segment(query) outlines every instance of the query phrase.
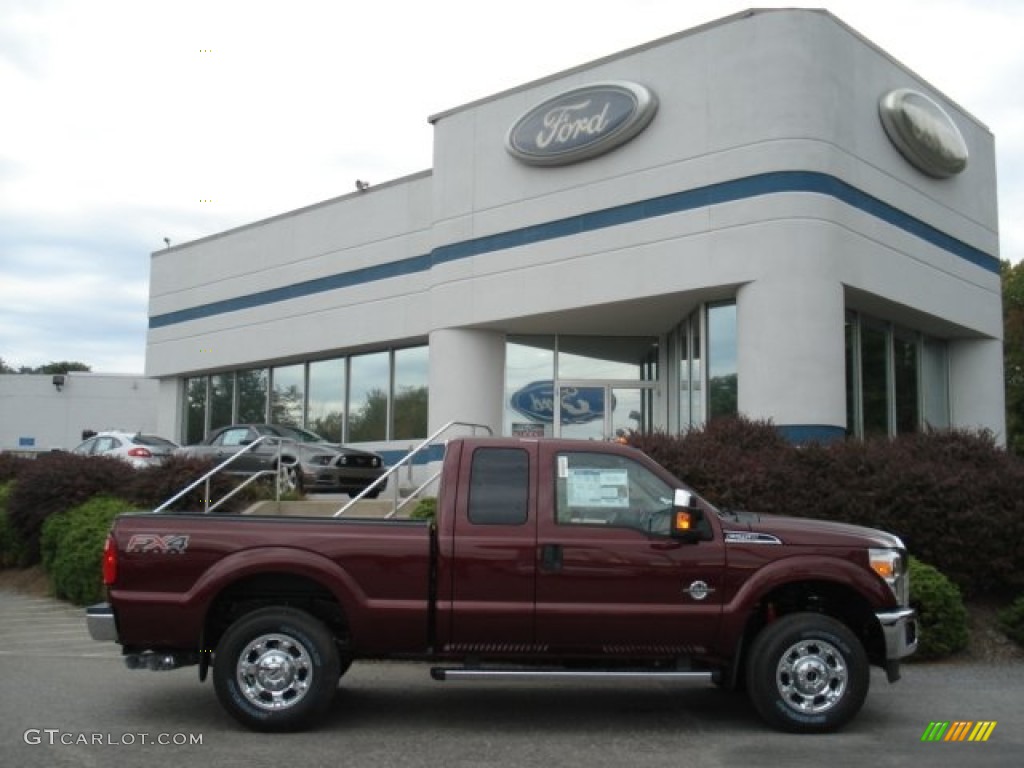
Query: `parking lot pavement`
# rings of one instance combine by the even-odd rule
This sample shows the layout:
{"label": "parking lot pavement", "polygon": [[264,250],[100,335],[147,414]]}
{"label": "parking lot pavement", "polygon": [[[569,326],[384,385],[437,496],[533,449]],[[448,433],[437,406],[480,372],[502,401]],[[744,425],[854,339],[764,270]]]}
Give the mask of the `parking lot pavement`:
{"label": "parking lot pavement", "polygon": [[[0,587],[0,676],[9,695],[0,698],[0,764],[29,768],[96,765],[171,768],[197,761],[226,768],[294,762],[299,754],[303,765],[360,768],[367,765],[466,768],[577,768],[749,767],[850,768],[926,765],[932,768],[1001,768],[1020,765],[1024,749],[1024,662],[907,664],[902,681],[888,686],[882,670],[872,669],[872,686],[863,710],[843,731],[825,736],[796,736],[767,729],[744,697],[709,687],[693,688],[656,680],[630,683],[435,683],[422,663],[360,662],[344,677],[325,721],[312,733],[258,736],[237,725],[218,705],[210,683],[199,684],[194,668],[158,673],[126,670],[116,645],[89,639],[82,608]],[[923,741],[933,722],[986,721],[997,723],[985,743]]]}
{"label": "parking lot pavement", "polygon": [[119,647],[112,644],[101,644],[92,640],[86,629],[83,609],[48,597],[35,596],[12,590],[0,589],[0,657],[54,657],[120,658]]}

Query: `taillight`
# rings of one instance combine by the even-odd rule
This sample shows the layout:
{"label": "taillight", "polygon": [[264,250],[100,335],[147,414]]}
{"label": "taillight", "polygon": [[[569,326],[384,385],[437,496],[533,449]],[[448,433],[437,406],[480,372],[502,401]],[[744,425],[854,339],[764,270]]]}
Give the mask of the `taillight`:
{"label": "taillight", "polygon": [[146,448],[142,447],[134,447],[129,449],[127,453],[128,456],[139,458],[151,458],[153,454]]}
{"label": "taillight", "polygon": [[104,586],[110,587],[115,583],[117,575],[117,548],[113,536],[108,536],[105,543],[102,560],[102,577]]}

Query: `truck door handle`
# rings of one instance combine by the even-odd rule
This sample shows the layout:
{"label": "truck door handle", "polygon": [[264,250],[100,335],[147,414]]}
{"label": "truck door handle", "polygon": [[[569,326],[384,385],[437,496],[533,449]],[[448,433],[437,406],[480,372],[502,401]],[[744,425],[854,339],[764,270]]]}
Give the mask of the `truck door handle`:
{"label": "truck door handle", "polygon": [[544,544],[541,548],[541,566],[542,570],[552,572],[560,571],[563,564],[562,558],[563,554],[562,546],[559,544]]}

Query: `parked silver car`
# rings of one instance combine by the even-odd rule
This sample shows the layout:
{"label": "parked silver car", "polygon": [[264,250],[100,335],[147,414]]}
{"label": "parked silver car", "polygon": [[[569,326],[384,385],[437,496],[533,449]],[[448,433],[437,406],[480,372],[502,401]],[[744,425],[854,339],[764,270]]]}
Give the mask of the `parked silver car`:
{"label": "parked silver car", "polygon": [[[212,459],[221,462],[240,452],[246,452],[230,465],[226,471],[243,474],[276,469],[279,461],[285,488],[317,492],[344,492],[353,497],[362,491],[385,472],[384,462],[378,454],[328,442],[316,433],[296,427],[274,424],[241,424],[223,427],[212,432],[200,443],[182,448],[178,453],[191,457]],[[368,493],[366,498],[374,498],[381,492],[379,486]],[[260,437],[268,437],[260,443],[253,445]]]}
{"label": "parked silver car", "polygon": [[72,449],[72,453],[83,455],[101,455],[123,459],[138,468],[160,465],[180,447],[176,442],[154,435],[111,430],[99,432]]}

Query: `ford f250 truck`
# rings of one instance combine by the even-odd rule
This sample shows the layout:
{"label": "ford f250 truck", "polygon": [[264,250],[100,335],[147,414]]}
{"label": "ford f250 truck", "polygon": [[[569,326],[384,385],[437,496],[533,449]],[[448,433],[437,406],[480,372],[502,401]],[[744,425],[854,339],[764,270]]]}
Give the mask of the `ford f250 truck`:
{"label": "ford f250 truck", "polygon": [[448,441],[441,465],[436,520],[132,513],[116,518],[104,551],[103,574],[110,601],[87,609],[87,625],[95,640],[119,642],[130,668],[170,669],[195,663],[203,681],[211,668],[218,701],[240,722],[259,731],[305,728],[329,707],[340,678],[356,659],[411,659],[429,662],[436,680],[655,676],[745,688],[756,710],[771,726],[797,733],[838,729],[860,711],[869,687],[869,664],[885,668],[890,683],[898,679],[900,661],[916,649],[916,618],[909,604],[907,554],[899,538],[881,531],[813,520],[719,511],[642,452],[620,444],[563,440],[471,437]]}

